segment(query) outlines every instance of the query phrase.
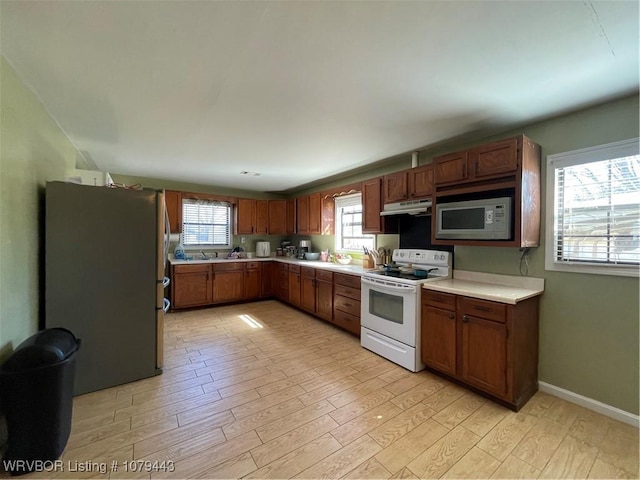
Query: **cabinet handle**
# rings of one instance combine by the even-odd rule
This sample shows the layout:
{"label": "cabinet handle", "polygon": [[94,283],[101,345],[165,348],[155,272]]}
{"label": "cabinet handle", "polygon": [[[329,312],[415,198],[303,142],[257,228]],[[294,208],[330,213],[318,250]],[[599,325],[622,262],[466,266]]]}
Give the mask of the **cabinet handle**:
{"label": "cabinet handle", "polygon": [[491,312],[492,310],[491,308],[487,307],[480,306],[474,305],[472,308],[476,310],[482,311],[485,312]]}
{"label": "cabinet handle", "polygon": [[452,313],[450,313],[449,316],[450,319],[454,319],[455,317],[456,316]]}
{"label": "cabinet handle", "polygon": [[470,320],[469,319],[467,315],[463,315],[463,318],[462,319],[464,323],[466,323]]}
{"label": "cabinet handle", "polygon": [[347,303],[343,304],[347,307],[351,307],[353,305],[349,303]]}
{"label": "cabinet handle", "polygon": [[474,172],[475,172],[475,176],[479,175],[478,174],[478,163],[480,162],[476,161],[475,163]]}

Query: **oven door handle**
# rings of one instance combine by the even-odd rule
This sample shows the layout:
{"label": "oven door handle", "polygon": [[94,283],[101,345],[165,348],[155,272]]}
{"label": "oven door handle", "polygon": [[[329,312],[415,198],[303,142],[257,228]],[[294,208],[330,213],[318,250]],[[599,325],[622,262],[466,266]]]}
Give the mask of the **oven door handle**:
{"label": "oven door handle", "polygon": [[389,284],[380,283],[374,280],[367,279],[366,277],[361,277],[361,282],[373,287],[376,287],[382,289],[387,289],[402,292],[407,292],[415,291],[415,286],[401,286],[403,287],[388,285]]}

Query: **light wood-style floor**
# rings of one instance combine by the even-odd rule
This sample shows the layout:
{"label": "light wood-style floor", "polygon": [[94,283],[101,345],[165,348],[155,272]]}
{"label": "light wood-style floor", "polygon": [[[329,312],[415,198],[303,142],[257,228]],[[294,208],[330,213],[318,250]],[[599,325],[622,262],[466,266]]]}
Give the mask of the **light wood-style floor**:
{"label": "light wood-style floor", "polygon": [[[165,331],[165,370],[161,376],[77,397],[74,402],[73,431],[62,459],[66,468],[68,462],[119,462],[117,472],[42,472],[28,477],[175,478],[638,478],[638,430],[541,392],[517,414],[428,372],[411,373],[360,347],[357,338],[274,300],[167,315]],[[175,472],[124,472],[124,460],[174,461]]]}

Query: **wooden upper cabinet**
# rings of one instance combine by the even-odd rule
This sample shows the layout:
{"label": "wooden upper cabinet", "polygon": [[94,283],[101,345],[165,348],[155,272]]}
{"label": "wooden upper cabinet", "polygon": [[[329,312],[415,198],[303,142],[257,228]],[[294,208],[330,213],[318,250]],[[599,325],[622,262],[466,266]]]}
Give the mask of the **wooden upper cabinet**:
{"label": "wooden upper cabinet", "polygon": [[432,164],[428,164],[384,176],[384,203],[392,203],[423,198],[431,196],[433,192],[434,177]]}
{"label": "wooden upper cabinet", "polygon": [[254,233],[257,234],[269,234],[269,200],[256,200],[256,217]]}
{"label": "wooden upper cabinet", "polygon": [[170,226],[170,233],[181,233],[182,229],[182,192],[179,191],[165,190],[165,200]]}
{"label": "wooden upper cabinet", "polygon": [[469,153],[469,164],[473,166],[473,177],[478,178],[499,175],[514,172],[518,169],[518,142],[515,138],[489,144],[472,149]]}
{"label": "wooden upper cabinet", "polygon": [[321,193],[315,193],[296,198],[296,212],[297,234],[322,234],[322,197]]}
{"label": "wooden upper cabinet", "polygon": [[428,197],[432,195],[434,186],[434,172],[432,164],[426,165],[414,168],[408,171],[408,191],[410,199]]}
{"label": "wooden upper cabinet", "polygon": [[384,233],[398,233],[398,224],[397,217],[380,216],[383,206],[383,183],[384,177],[378,177],[362,182],[363,226],[362,229],[363,233],[371,234]]}
{"label": "wooden upper cabinet", "polygon": [[296,214],[297,234],[309,234],[309,198],[310,197],[306,196],[296,198]]}
{"label": "wooden upper cabinet", "polygon": [[[540,242],[541,204],[541,147],[525,136],[518,136],[482,145],[466,150],[434,158],[435,175],[434,184],[434,212],[438,204],[453,201],[510,196],[513,200],[512,211],[513,225],[512,238],[508,240],[450,240],[436,239],[432,229],[432,243],[438,245],[471,245],[517,247],[538,247]],[[435,227],[435,215],[431,223]]]}
{"label": "wooden upper cabinet", "polygon": [[296,199],[288,199],[286,202],[286,234],[288,235],[296,233]]}
{"label": "wooden upper cabinet", "polygon": [[239,198],[237,206],[236,223],[236,234],[255,234],[256,214],[256,200]]}
{"label": "wooden upper cabinet", "polygon": [[408,199],[408,175],[406,171],[396,172],[397,173],[389,174],[384,176],[384,203],[390,203],[399,202]]}
{"label": "wooden upper cabinet", "polygon": [[472,182],[498,177],[509,174],[516,174],[519,166],[518,155],[518,137],[483,145],[471,149],[442,156],[434,159],[435,169],[435,185]]}
{"label": "wooden upper cabinet", "polygon": [[251,235],[260,234],[269,234],[269,200],[261,200],[238,198],[236,218],[236,226],[235,233]]}
{"label": "wooden upper cabinet", "polygon": [[269,210],[269,222],[268,233],[272,235],[287,235],[287,200],[269,200],[268,204]]}
{"label": "wooden upper cabinet", "polygon": [[308,234],[322,234],[322,197],[320,193],[314,193],[309,195],[308,229]]}
{"label": "wooden upper cabinet", "polygon": [[362,183],[362,196],[363,218],[362,233],[382,233],[382,218],[380,212],[383,206],[382,195],[382,177],[378,177],[373,179],[367,180]]}
{"label": "wooden upper cabinet", "polygon": [[467,168],[468,154],[467,150],[462,152],[457,152],[439,157],[434,159],[435,170],[434,173],[434,181],[436,185],[466,181],[468,177],[468,166]]}

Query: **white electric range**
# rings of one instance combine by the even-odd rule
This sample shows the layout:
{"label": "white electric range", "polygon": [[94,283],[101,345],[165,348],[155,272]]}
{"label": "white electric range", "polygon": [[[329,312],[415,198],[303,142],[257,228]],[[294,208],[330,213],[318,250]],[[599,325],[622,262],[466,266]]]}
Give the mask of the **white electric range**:
{"label": "white electric range", "polygon": [[[371,270],[364,273],[361,279],[361,345],[366,348],[414,372],[421,371],[425,367],[420,358],[420,344],[421,286],[425,283],[451,278],[452,257],[450,252],[433,250],[397,249],[393,251],[392,260],[397,267],[405,267],[399,272],[396,268],[391,271]],[[402,271],[410,268],[429,272],[426,278]]]}

